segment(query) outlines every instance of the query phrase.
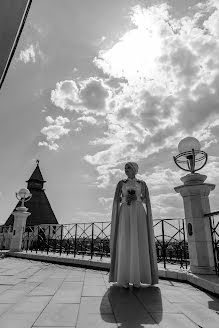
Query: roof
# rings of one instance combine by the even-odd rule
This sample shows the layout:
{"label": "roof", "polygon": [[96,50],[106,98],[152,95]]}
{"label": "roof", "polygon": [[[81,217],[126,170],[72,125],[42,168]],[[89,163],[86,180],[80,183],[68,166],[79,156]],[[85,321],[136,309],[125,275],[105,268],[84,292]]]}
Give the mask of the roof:
{"label": "roof", "polygon": [[[39,166],[39,161],[37,161],[37,165],[30,178],[26,181],[28,184],[27,186],[30,191],[32,195],[31,199],[24,203],[28,210],[31,214],[27,219],[26,225],[28,226],[44,224],[58,224],[58,222],[43,188],[44,180],[41,172]],[[5,223],[5,225],[13,225],[14,219],[13,211]],[[21,202],[19,201],[14,209],[14,212],[21,204]]]}
{"label": "roof", "polygon": [[39,160],[37,160],[37,165],[30,178],[25,182],[30,182],[32,180],[42,182],[46,182],[43,178],[41,171],[39,167]]}
{"label": "roof", "polygon": [[0,56],[0,89],[2,85],[5,78],[12,59],[14,54],[28,14],[31,4],[32,0],[9,0],[5,1],[1,1],[0,6],[0,47],[1,51]]}

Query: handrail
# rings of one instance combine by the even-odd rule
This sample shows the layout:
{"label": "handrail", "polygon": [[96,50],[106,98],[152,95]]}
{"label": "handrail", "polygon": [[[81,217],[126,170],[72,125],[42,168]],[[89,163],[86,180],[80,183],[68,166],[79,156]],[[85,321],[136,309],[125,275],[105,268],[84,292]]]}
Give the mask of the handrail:
{"label": "handrail", "polygon": [[219,215],[219,211],[214,211],[216,212],[213,212],[205,214],[203,215],[206,217],[217,215]]}

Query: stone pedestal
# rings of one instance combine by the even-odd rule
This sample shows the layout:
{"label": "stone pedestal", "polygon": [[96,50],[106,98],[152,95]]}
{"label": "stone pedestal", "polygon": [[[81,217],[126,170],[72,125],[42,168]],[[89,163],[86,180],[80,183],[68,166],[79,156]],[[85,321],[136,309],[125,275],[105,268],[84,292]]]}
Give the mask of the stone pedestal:
{"label": "stone pedestal", "polygon": [[27,212],[27,208],[25,207],[17,207],[15,212],[13,212],[14,217],[14,221],[13,230],[10,248],[10,251],[21,251],[22,239],[23,233],[25,229],[26,225],[26,223],[27,217],[32,213]]}
{"label": "stone pedestal", "polygon": [[177,193],[180,193],[183,198],[185,214],[186,225],[190,263],[190,269],[193,274],[215,274],[214,267],[214,260],[209,218],[204,216],[204,214],[210,213],[209,193],[215,188],[215,184],[204,183],[207,177],[207,176],[196,173],[192,174],[188,174],[180,179],[185,184],[174,188]]}

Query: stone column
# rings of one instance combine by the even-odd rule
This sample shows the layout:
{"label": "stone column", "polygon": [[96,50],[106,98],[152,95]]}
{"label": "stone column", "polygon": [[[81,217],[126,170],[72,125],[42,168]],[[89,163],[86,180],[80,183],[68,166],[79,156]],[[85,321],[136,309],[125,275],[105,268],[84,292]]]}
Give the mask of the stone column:
{"label": "stone column", "polygon": [[204,182],[208,176],[196,173],[192,174],[188,174],[180,179],[185,184],[174,188],[177,193],[180,193],[183,198],[187,233],[190,264],[190,269],[193,274],[215,274],[214,267],[214,260],[212,243],[209,219],[208,217],[204,217],[204,214],[210,213],[209,193],[215,188],[215,184],[205,183]]}
{"label": "stone column", "polygon": [[10,247],[10,251],[15,251],[13,252],[21,251],[22,240],[24,229],[25,231],[27,217],[32,213],[27,212],[28,209],[25,207],[18,207],[15,209],[17,210],[12,213],[14,216],[14,220],[12,236]]}

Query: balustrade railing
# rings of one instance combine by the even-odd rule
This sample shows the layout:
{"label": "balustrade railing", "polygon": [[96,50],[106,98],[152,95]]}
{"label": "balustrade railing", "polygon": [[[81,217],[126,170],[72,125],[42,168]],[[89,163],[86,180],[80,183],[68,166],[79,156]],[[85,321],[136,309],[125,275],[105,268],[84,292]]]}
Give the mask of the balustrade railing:
{"label": "balustrade railing", "polygon": [[209,218],[211,232],[212,244],[214,257],[215,269],[216,274],[219,275],[219,211],[215,212],[211,212],[213,213],[204,214],[206,215],[204,216]]}
{"label": "balustrade railing", "polygon": [[[93,222],[91,223],[78,223],[72,224],[50,225],[27,226],[23,234],[22,246],[23,250],[34,252],[41,252],[63,254],[75,257],[80,255],[83,257],[88,256],[92,259],[94,257],[98,257],[101,259],[110,257],[110,222]],[[167,263],[180,265],[180,268],[187,268],[189,260],[188,250],[188,246],[186,238],[184,219],[166,219],[162,220],[156,219],[154,223],[155,242],[158,262],[162,262],[166,269]]]}

